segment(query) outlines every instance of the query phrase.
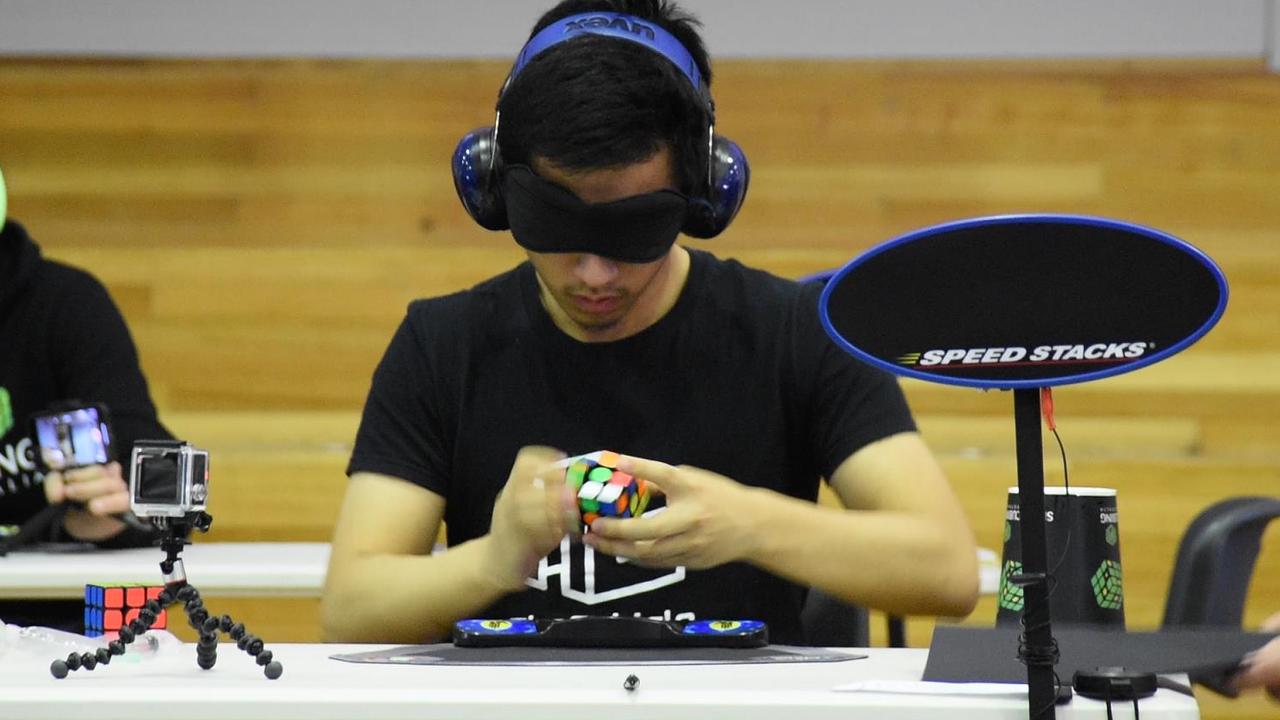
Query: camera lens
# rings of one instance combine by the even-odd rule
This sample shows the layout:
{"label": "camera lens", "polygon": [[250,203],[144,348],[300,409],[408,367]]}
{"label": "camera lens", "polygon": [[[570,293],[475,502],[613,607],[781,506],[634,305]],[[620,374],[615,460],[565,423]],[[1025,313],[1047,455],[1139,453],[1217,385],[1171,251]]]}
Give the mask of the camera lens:
{"label": "camera lens", "polygon": [[166,453],[162,455],[143,458],[140,463],[140,475],[135,494],[135,501],[147,503],[176,503],[180,501],[179,495],[178,466],[176,453]]}

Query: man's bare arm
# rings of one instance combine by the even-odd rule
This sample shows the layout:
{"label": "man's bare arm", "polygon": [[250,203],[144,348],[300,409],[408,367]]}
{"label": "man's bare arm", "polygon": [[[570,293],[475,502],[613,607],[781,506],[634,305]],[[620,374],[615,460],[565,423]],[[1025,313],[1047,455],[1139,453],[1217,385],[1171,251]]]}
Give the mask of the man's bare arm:
{"label": "man's bare arm", "polygon": [[370,473],[353,474],[336,525],[322,606],[322,622],[325,638],[331,641],[362,641],[419,642],[446,638],[455,621],[479,611],[506,594],[520,590],[540,558],[559,545],[566,533],[575,531],[579,522],[574,494],[563,482],[563,471],[550,466],[564,454],[550,447],[528,447],[520,449],[507,481],[493,508],[489,533],[435,555],[430,554],[444,514],[445,500],[440,495],[401,479]]}
{"label": "man's bare arm", "polygon": [[790,502],[778,508],[776,518],[767,522],[805,523],[813,538],[806,543],[790,533],[778,533],[759,555],[776,573],[790,564],[806,583],[849,601],[902,615],[917,614],[964,616],[971,612],[978,598],[978,573],[975,542],[968,521],[947,479],[921,437],[915,433],[902,433],[865,446],[840,465],[829,482],[847,509],[840,510]]}
{"label": "man's bare arm", "polygon": [[401,479],[370,473],[357,473],[351,477],[336,526],[321,607],[324,640],[332,642],[428,642],[446,637],[456,619],[476,611],[497,600],[508,590],[486,571],[484,537],[437,555],[430,554],[442,520],[446,501],[438,495]]}

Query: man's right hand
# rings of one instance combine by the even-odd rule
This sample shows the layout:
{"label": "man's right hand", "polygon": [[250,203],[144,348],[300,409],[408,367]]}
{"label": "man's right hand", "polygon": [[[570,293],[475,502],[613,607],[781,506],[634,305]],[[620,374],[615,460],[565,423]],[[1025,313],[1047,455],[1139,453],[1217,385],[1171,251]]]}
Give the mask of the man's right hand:
{"label": "man's right hand", "polygon": [[[1273,698],[1280,701],[1280,636],[1248,656],[1234,680],[1235,687],[1240,690],[1264,687]],[[1274,632],[1280,631],[1280,611],[1263,622],[1261,630]]]}
{"label": "man's right hand", "polygon": [[564,469],[552,465],[565,457],[564,453],[549,447],[531,446],[519,450],[506,484],[494,506],[489,533],[491,563],[497,582],[510,591],[520,589],[539,561],[558,546],[566,534],[579,534],[580,522],[576,498],[572,490],[564,481]]}

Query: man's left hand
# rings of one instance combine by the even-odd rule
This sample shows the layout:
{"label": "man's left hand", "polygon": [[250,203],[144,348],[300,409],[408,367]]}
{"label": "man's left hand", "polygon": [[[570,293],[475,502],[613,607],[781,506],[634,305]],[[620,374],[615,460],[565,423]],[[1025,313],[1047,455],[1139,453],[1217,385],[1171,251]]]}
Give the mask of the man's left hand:
{"label": "man's left hand", "polygon": [[713,472],[690,466],[672,466],[665,463],[627,456],[619,461],[619,469],[643,479],[666,497],[666,508],[638,518],[599,518],[594,521],[582,542],[602,552],[646,566],[659,567],[684,566],[695,569],[709,568],[751,556],[758,527],[756,520],[761,492]]}

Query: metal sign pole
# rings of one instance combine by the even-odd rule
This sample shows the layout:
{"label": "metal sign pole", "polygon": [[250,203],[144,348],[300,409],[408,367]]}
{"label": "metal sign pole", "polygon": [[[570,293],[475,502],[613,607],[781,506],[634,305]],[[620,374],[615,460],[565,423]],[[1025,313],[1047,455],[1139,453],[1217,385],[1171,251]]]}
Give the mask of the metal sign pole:
{"label": "metal sign pole", "polygon": [[1047,583],[1047,550],[1044,508],[1044,483],[1043,452],[1040,422],[1040,389],[1015,389],[1014,393],[1017,473],[1018,479],[1021,531],[1022,575],[1018,582],[1024,590],[1023,639],[1019,647],[1019,657],[1027,668],[1030,720],[1055,719],[1055,703],[1057,692],[1054,670],[1057,658],[1056,645],[1052,636]]}

